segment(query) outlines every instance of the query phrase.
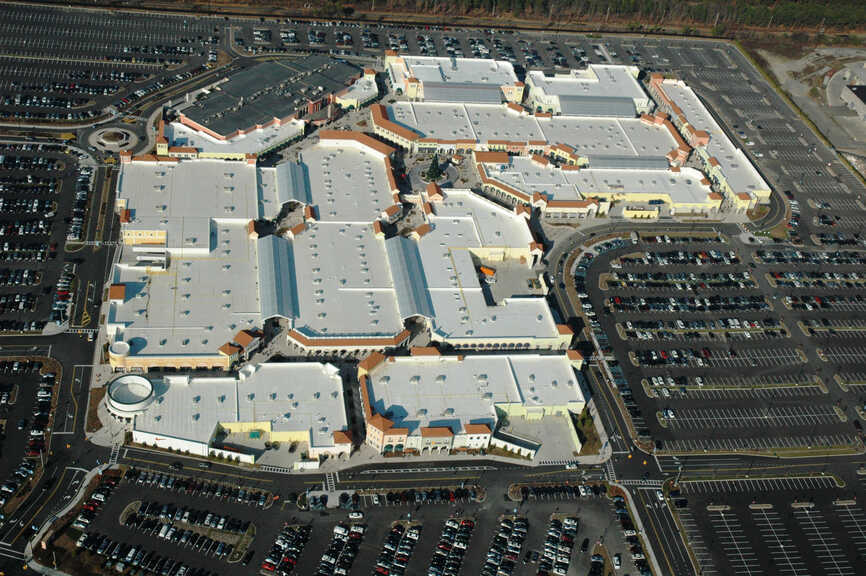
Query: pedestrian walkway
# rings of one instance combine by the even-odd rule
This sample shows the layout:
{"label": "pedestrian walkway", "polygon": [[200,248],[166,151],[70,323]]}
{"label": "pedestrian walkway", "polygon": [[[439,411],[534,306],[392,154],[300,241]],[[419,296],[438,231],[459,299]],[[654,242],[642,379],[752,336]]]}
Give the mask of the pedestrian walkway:
{"label": "pedestrian walkway", "polygon": [[112,445],[112,448],[108,462],[109,466],[113,465],[117,463],[122,445],[116,443]]}

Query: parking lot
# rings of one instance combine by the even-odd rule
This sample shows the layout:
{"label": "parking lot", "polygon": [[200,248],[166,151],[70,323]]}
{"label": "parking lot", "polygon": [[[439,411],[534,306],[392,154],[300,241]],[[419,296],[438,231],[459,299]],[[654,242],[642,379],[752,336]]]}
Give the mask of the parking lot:
{"label": "parking lot", "polygon": [[43,144],[23,144],[7,142],[0,144],[0,243],[2,247],[0,292],[0,330],[8,332],[41,332],[48,322],[62,324],[68,320],[71,306],[76,297],[75,266],[71,261],[64,264],[62,252],[67,241],[82,239],[87,232],[87,222],[94,196],[92,189],[96,175],[93,167],[86,165],[79,155],[64,152],[62,146]]}
{"label": "parking lot", "polygon": [[[282,568],[298,574],[335,574],[341,566],[352,573],[441,575],[481,573],[494,543],[503,530],[502,521],[516,514],[526,519],[526,533],[518,554],[506,544],[499,562],[510,575],[585,574],[591,568],[593,546],[603,541],[611,557],[618,555],[623,567],[635,574],[635,558],[641,559],[636,537],[629,536],[616,502],[590,491],[567,498],[538,500],[528,503],[504,503],[499,494],[489,496],[484,503],[443,501],[426,505],[402,506],[368,505],[359,500],[358,506],[318,511],[300,510],[284,496],[279,502],[261,504],[257,496],[246,501],[242,491],[263,493],[260,488],[216,475],[206,468],[186,468],[164,472],[141,470],[97,491],[105,496],[90,496],[73,515],[69,542],[86,562],[104,563],[105,557],[158,575],[164,567],[176,571],[180,565],[205,573],[275,573]],[[552,550],[550,538],[558,538]]]}
{"label": "parking lot", "polygon": [[[820,478],[789,478],[750,481],[682,484],[681,490],[688,500],[688,507],[676,510],[688,533],[696,538],[693,543],[703,574],[777,574],[796,575],[819,574],[851,575],[859,573],[862,557],[866,517],[856,502],[847,498],[842,490]],[[800,494],[819,494],[805,499]]]}
{"label": "parking lot", "polygon": [[[147,95],[203,71],[210,54],[221,45],[222,20],[168,15],[138,15],[134,18],[112,13],[60,10],[48,7],[22,7],[7,5],[0,8],[0,52],[0,118],[33,122],[87,122],[126,108]],[[52,31],[50,38],[41,33],[47,29]]]}

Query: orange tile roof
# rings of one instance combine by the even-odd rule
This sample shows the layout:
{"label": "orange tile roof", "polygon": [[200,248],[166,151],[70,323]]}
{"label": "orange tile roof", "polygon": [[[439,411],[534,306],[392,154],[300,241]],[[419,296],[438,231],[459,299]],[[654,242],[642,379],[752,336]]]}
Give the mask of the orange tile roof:
{"label": "orange tile roof", "polygon": [[388,117],[385,106],[380,104],[374,104],[370,107],[373,124],[397,135],[409,141],[414,141],[419,139],[420,135],[414,131],[409,129],[394,122]]}
{"label": "orange tile roof", "polygon": [[492,152],[484,151],[474,151],[476,162],[485,163],[499,163],[506,164],[510,162],[508,154],[503,151],[496,151]]}
{"label": "orange tile roof", "polygon": [[240,347],[236,346],[233,344],[227,342],[218,348],[218,351],[223,355],[231,357],[235,356],[242,351]]}
{"label": "orange tile roof", "polygon": [[393,422],[390,420],[377,413],[375,413],[368,419],[367,424],[383,432],[387,431],[393,426]]}
{"label": "orange tile roof", "polygon": [[125,284],[112,284],[109,288],[108,298],[110,301],[115,300],[125,300]]}
{"label": "orange tile roof", "polygon": [[751,200],[751,195],[747,193],[743,192],[739,193],[737,193],[738,198],[741,200]]}
{"label": "orange tile roof", "polygon": [[583,361],[584,359],[583,355],[577,350],[569,349],[566,354],[570,361]]}
{"label": "orange tile roof", "polygon": [[350,433],[347,431],[334,431],[333,436],[335,444],[352,444],[352,439]]}
{"label": "orange tile roof", "polygon": [[454,435],[450,428],[446,427],[423,427],[420,429],[422,438],[433,437],[450,437]]}
{"label": "orange tile roof", "polygon": [[486,424],[464,424],[464,431],[468,434],[490,434],[491,432],[490,427]]}
{"label": "orange tile roof", "polygon": [[431,346],[425,347],[414,347],[410,349],[410,356],[439,356],[441,355],[440,351],[436,348]]}
{"label": "orange tile roof", "polygon": [[398,204],[396,204],[389,207],[385,210],[385,214],[389,216],[390,217],[392,217],[397,214],[402,210],[402,206]]}
{"label": "orange tile roof", "polygon": [[377,351],[373,352],[359,362],[358,367],[359,371],[369,372],[371,371],[385,360],[385,355]]}
{"label": "orange tile roof", "polygon": [[566,325],[561,324],[557,324],[556,326],[558,333],[562,335],[573,334],[573,330],[569,327]]}
{"label": "orange tile roof", "polygon": [[258,331],[240,330],[234,337],[233,342],[242,348],[245,349],[257,339],[261,338],[262,334]]}
{"label": "orange tile roof", "polygon": [[379,235],[384,233],[382,225],[378,220],[377,220],[373,222],[374,234]]}
{"label": "orange tile roof", "polygon": [[426,223],[414,228],[413,232],[417,234],[421,237],[428,233],[432,230],[432,225]]}

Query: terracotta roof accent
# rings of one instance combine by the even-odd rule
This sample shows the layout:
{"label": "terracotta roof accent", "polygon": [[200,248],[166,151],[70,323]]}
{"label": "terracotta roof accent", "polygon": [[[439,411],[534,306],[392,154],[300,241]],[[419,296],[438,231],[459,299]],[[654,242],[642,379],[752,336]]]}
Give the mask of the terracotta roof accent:
{"label": "terracotta roof accent", "polygon": [[131,210],[127,209],[125,209],[121,212],[120,217],[120,222],[123,223],[129,223],[131,220]]}
{"label": "terracotta roof accent", "polygon": [[247,228],[246,226],[248,236],[252,238],[257,238],[258,234],[255,227],[255,222],[254,220],[250,220],[247,225]]}
{"label": "terracotta roof accent", "polygon": [[437,348],[430,346],[425,347],[414,347],[410,349],[410,356],[441,356],[440,352]]}
{"label": "terracotta roof accent", "polygon": [[160,119],[158,123],[158,129],[157,142],[166,143],[167,139],[165,137],[165,124],[164,120]]}
{"label": "terracotta roof accent", "polygon": [[358,363],[358,372],[367,373],[371,371],[385,360],[384,354],[377,352],[373,352]]}
{"label": "terracotta roof accent", "polygon": [[476,162],[483,163],[493,163],[508,164],[510,161],[508,154],[503,151],[496,151],[492,152],[484,151],[475,151],[474,153]]}
{"label": "terracotta roof accent", "polygon": [[390,420],[377,413],[375,413],[367,420],[367,424],[383,432],[389,430],[393,425],[393,421]]}
{"label": "terracotta roof accent", "polygon": [[530,252],[533,252],[538,251],[543,252],[544,247],[542,243],[536,242],[530,242],[529,245]]}
{"label": "terracotta roof accent", "polygon": [[420,82],[417,77],[411,76],[407,78],[407,82],[411,84],[419,83]]}
{"label": "terracotta roof accent", "polygon": [[466,434],[473,434],[471,435],[480,434],[491,434],[490,427],[486,424],[465,424],[463,427]]}
{"label": "terracotta roof accent", "polygon": [[752,198],[750,194],[743,192],[739,193],[737,193],[737,197],[741,200],[743,200],[750,201]]}
{"label": "terracotta roof accent", "polygon": [[399,196],[397,193],[399,190],[396,180],[393,173],[393,169],[390,158],[391,157],[385,156],[384,160],[386,177],[387,177],[389,185],[389,189],[394,193],[395,202],[399,202]]}
{"label": "terracotta roof accent", "polygon": [[414,233],[421,237],[428,233],[432,230],[432,226],[428,223],[426,223],[419,226],[412,231]]}
{"label": "terracotta roof accent", "polygon": [[542,166],[546,166],[550,164],[549,160],[546,158],[540,155],[536,154],[532,154],[531,157],[532,161],[542,165]]}
{"label": "terracotta roof accent", "polygon": [[718,160],[714,157],[709,157],[707,161],[710,165],[714,167],[718,167],[720,164]]}
{"label": "terracotta roof accent", "polygon": [[311,205],[305,205],[304,210],[304,220],[316,220],[316,209]]}
{"label": "terracotta roof accent", "polygon": [[709,199],[714,200],[721,200],[724,198],[723,197],[720,193],[716,192],[710,192],[712,193],[708,194]]}
{"label": "terracotta roof accent", "polygon": [[352,440],[350,432],[346,431],[334,431],[333,434],[334,444],[351,444]]}
{"label": "terracotta roof accent", "polygon": [[376,73],[376,71],[374,69],[370,68],[366,68],[363,70],[363,74],[366,75],[375,75]]}
{"label": "terracotta roof accent", "polygon": [[506,107],[514,111],[521,113],[525,111],[523,107],[516,103],[512,102],[507,102]]}
{"label": "terracotta roof accent", "polygon": [[519,215],[531,216],[531,209],[529,206],[522,204],[517,204],[514,208],[515,213]]}
{"label": "terracotta roof accent", "polygon": [[245,154],[245,159],[248,165],[255,165],[257,161],[257,155],[252,153],[249,153]]}
{"label": "terracotta roof accent", "polygon": [[110,301],[114,301],[118,300],[123,301],[125,300],[125,284],[113,284],[109,286],[108,299]]}
{"label": "terracotta roof accent", "polygon": [[556,324],[557,332],[561,335],[573,335],[573,330],[569,327],[566,325],[560,324]]}
{"label": "terracotta roof accent", "polygon": [[407,436],[409,433],[409,429],[401,427],[392,427],[385,431],[383,436],[386,438],[392,438],[402,436]]}
{"label": "terracotta roof accent", "polygon": [[524,82],[520,81],[516,81],[514,84],[515,87],[523,87],[525,86]]}
{"label": "terracotta roof accent", "polygon": [[477,163],[476,167],[479,177],[483,184],[495,187],[500,190],[517,198],[524,202],[530,202],[530,197],[526,194],[517,190],[510,186],[496,179],[488,177],[486,170],[482,163]]}
{"label": "terracotta roof accent", "polygon": [[390,217],[392,217],[399,213],[402,209],[402,205],[397,204],[389,206],[385,211],[385,214]]}
{"label": "terracotta roof accent", "polygon": [[428,202],[424,202],[423,205],[422,209],[425,215],[430,215],[433,211],[432,205]]}
{"label": "terracotta roof accent", "polygon": [[234,336],[233,343],[239,346],[243,349],[245,349],[257,339],[261,338],[263,334],[259,331],[241,330]]}
{"label": "terracotta roof accent", "polygon": [[384,231],[382,225],[380,221],[376,220],[377,221],[373,221],[374,234],[378,236],[379,235],[383,235]]}
{"label": "terracotta roof accent", "polygon": [[240,353],[242,350],[241,348],[231,343],[227,342],[218,348],[218,350],[223,356],[233,357]]}
{"label": "terracotta roof accent", "polygon": [[577,362],[585,360],[583,356],[578,350],[570,349],[566,351],[566,356],[573,362]]}
{"label": "terracotta roof accent", "polygon": [[366,134],[359,132],[347,130],[320,130],[319,135],[320,141],[325,140],[336,140],[340,141],[351,140],[355,141],[384,155],[389,156],[395,152],[394,148],[384,143],[377,140]]}
{"label": "terracotta roof accent", "polygon": [[537,112],[533,115],[537,118],[552,118],[552,114],[549,112]]}
{"label": "terracotta roof accent", "polygon": [[436,182],[431,182],[426,185],[426,191],[428,198],[433,199],[441,200],[444,196],[442,189]]}
{"label": "terracotta roof accent", "polygon": [[701,184],[705,186],[709,186],[710,185],[710,181],[706,178],[702,178],[700,181]]}
{"label": "terracotta roof accent", "polygon": [[176,146],[168,148],[168,154],[198,154],[198,149],[194,147],[184,146]]}
{"label": "terracotta roof accent", "polygon": [[563,171],[578,171],[582,168],[578,165],[564,165],[559,168]]}
{"label": "terracotta roof accent", "polygon": [[288,337],[308,347],[350,347],[354,346],[363,347],[384,347],[397,346],[406,340],[410,334],[408,330],[404,330],[392,337],[359,337],[355,338],[351,337],[335,338],[308,337],[294,329],[288,332]]}
{"label": "terracotta roof accent", "polygon": [[533,204],[540,203],[546,203],[547,201],[547,197],[538,192],[534,192],[532,196],[532,200]]}
{"label": "terracotta roof accent", "polygon": [[386,107],[381,104],[374,104],[370,107],[372,120],[374,125],[392,133],[409,141],[417,141],[421,136],[416,132],[394,122],[388,117]]}
{"label": "terracotta roof accent", "polygon": [[547,145],[547,141],[543,140],[532,140],[528,141],[528,146],[545,146]]}
{"label": "terracotta roof accent", "polygon": [[133,156],[131,160],[137,162],[168,162],[177,163],[180,161],[178,158],[167,156],[159,156],[151,154],[144,155],[138,156]]}
{"label": "terracotta roof accent", "polygon": [[495,269],[485,266],[480,266],[479,271],[485,276],[490,277],[494,277],[495,275]]}
{"label": "terracotta roof accent", "polygon": [[290,229],[289,232],[294,236],[296,236],[306,230],[306,224],[304,223],[299,223],[299,224]]}
{"label": "terracotta roof accent", "polygon": [[450,428],[446,427],[421,427],[420,429],[422,438],[437,437],[451,437],[454,435]]}

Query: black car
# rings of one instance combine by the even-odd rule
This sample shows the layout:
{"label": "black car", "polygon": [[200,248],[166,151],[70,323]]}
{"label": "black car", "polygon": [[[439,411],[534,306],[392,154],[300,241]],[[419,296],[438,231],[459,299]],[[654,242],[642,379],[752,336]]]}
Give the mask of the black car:
{"label": "black car", "polygon": [[580,551],[583,552],[587,552],[589,547],[589,538],[584,538],[584,539],[581,544]]}

